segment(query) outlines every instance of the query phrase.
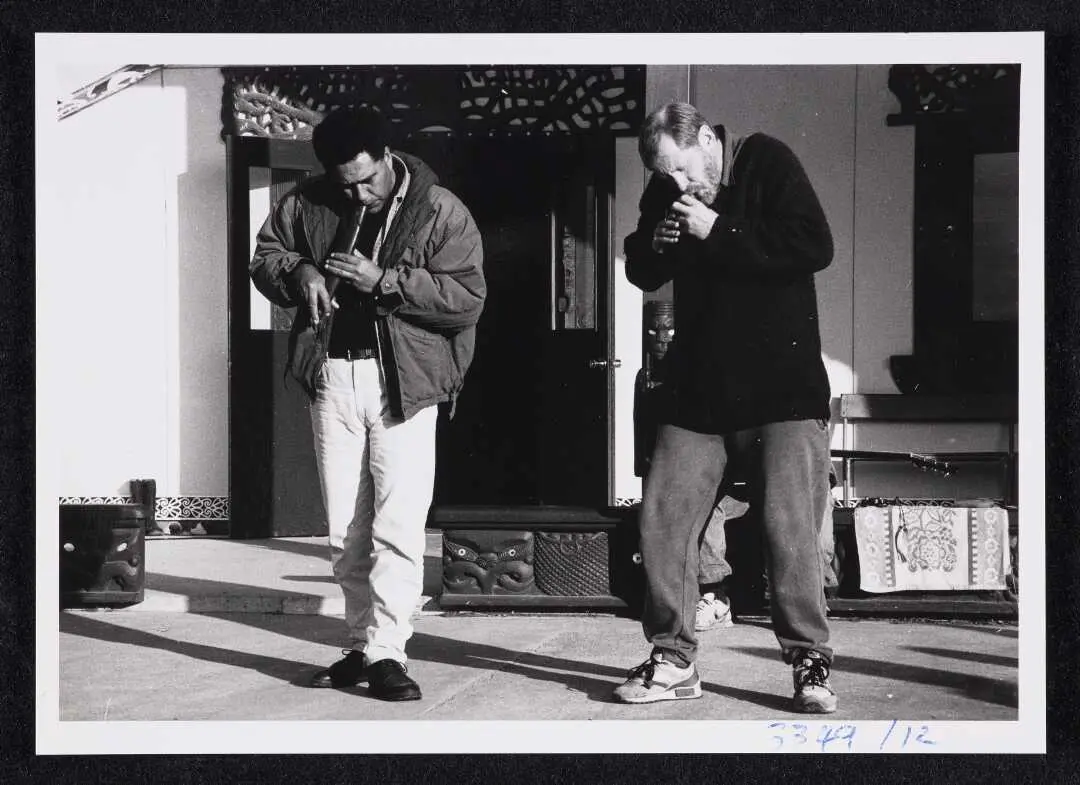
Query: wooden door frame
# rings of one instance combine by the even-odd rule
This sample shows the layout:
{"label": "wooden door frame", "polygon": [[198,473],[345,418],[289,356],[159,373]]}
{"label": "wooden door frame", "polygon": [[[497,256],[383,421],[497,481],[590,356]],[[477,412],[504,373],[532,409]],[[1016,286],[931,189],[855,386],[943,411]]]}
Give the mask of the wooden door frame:
{"label": "wooden door frame", "polygon": [[606,379],[606,488],[605,497],[607,508],[616,507],[615,446],[615,410],[616,370],[621,364],[622,360],[616,356],[615,338],[616,334],[615,315],[615,251],[617,244],[615,233],[615,164],[616,156],[615,141],[612,137],[603,147],[606,152],[597,185],[597,219],[598,259],[603,265],[605,319],[602,328],[607,332],[604,339],[607,365],[605,369]]}
{"label": "wooden door frame", "polygon": [[[240,351],[250,331],[251,316],[249,264],[253,250],[250,241],[250,171],[252,167],[310,172],[319,169],[310,144],[304,141],[251,137],[226,136],[228,220],[228,403],[227,434],[228,442],[229,536],[235,538],[267,536],[266,528],[271,524],[272,498],[258,485],[259,473],[250,471],[250,466],[268,466],[273,456],[263,449],[254,454],[244,454],[238,447],[273,446],[263,440],[238,438],[243,428],[253,428],[261,405],[272,402],[262,400],[254,386],[259,376],[251,371],[266,359]],[[236,415],[233,404],[242,400],[256,411],[241,422]]]}

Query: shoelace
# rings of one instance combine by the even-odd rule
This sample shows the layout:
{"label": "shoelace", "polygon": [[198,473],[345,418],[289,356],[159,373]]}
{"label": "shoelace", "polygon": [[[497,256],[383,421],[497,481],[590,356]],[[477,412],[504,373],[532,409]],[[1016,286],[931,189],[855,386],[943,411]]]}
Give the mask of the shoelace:
{"label": "shoelace", "polygon": [[393,667],[399,669],[402,673],[406,674],[408,673],[408,669],[406,665],[396,660],[390,659],[385,660],[381,660],[375,663],[377,666],[378,662],[387,662],[389,667]]}
{"label": "shoelace", "polygon": [[[347,657],[355,653],[360,653],[356,650],[352,649],[341,649],[342,653]],[[408,669],[406,665],[398,662],[397,664],[400,666],[403,672],[408,673]]]}
{"label": "shoelace", "polygon": [[801,665],[799,676],[800,685],[809,685],[814,686],[827,687],[829,675],[829,667],[823,659],[808,656],[803,658]]}
{"label": "shoelace", "polygon": [[[338,670],[345,668],[351,668],[354,660],[358,658],[360,659],[361,665],[363,665],[363,654],[357,650],[347,649],[342,649],[342,653],[345,657],[332,665],[331,664],[331,669]],[[349,665],[344,665],[345,662],[349,662]]]}
{"label": "shoelace", "polygon": [[648,660],[632,669],[628,673],[628,678],[632,679],[640,676],[643,678],[643,682],[646,687],[650,686],[655,674],[655,669],[658,663],[650,657]]}

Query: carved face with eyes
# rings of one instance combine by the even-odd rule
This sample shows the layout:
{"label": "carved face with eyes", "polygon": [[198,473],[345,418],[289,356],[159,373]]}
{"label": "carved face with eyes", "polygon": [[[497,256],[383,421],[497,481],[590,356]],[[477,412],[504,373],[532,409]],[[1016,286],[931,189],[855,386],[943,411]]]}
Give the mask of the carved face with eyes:
{"label": "carved face with eyes", "polygon": [[674,315],[670,307],[654,307],[650,308],[646,316],[646,349],[655,360],[662,360],[666,354],[675,334]]}

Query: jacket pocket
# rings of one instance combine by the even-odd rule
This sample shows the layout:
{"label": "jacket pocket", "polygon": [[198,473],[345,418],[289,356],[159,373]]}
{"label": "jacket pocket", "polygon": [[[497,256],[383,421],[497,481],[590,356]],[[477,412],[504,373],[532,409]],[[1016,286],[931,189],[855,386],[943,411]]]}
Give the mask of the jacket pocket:
{"label": "jacket pocket", "polygon": [[289,343],[289,366],[287,370],[288,375],[298,382],[311,399],[315,397],[326,357],[332,314],[318,329],[308,322],[302,326],[296,325],[290,334]]}
{"label": "jacket pocket", "polygon": [[454,388],[454,364],[448,339],[442,335],[428,331],[399,318],[389,317],[388,323],[394,346],[395,356],[401,387],[402,402],[421,402],[447,396]]}

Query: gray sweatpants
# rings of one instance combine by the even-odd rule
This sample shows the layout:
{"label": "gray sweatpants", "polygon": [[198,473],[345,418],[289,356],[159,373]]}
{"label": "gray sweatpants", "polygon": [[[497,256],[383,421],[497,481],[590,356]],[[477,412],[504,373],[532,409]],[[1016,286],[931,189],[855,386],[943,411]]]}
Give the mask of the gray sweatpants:
{"label": "gray sweatpants", "polygon": [[746,471],[751,506],[762,523],[771,594],[770,601],[773,626],[785,661],[791,662],[799,649],[815,649],[831,660],[821,558],[817,539],[829,498],[828,476],[829,468],[828,423],[822,420],[798,420],[772,423],[724,435],[703,434],[670,425],[660,426],[644,493],[639,524],[646,590],[642,621],[644,633],[655,649],[689,664],[696,658],[697,642],[694,627],[699,575],[699,543],[730,457],[736,458]]}

